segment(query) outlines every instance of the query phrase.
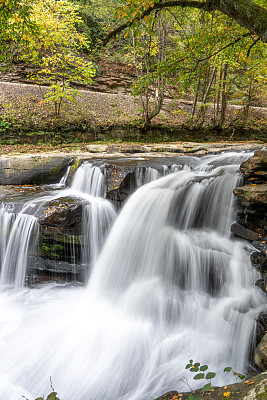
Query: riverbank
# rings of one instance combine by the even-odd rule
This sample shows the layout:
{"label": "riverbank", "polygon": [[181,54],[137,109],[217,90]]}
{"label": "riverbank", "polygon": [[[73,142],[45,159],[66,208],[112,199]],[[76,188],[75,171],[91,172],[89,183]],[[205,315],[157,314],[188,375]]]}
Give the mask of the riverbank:
{"label": "riverbank", "polygon": [[152,142],[159,141],[195,140],[200,141],[233,140],[260,140],[265,141],[267,137],[267,109],[263,107],[251,107],[248,116],[244,117],[244,111],[242,105],[229,105],[226,122],[222,128],[215,123],[213,105],[207,103],[205,119],[191,121],[192,102],[177,98],[165,98],[161,112],[152,120],[150,128],[144,132],[142,128],[142,110],[139,99],[127,93],[111,93],[80,89],[76,93],[72,100],[63,101],[60,115],[55,115],[53,101],[47,101],[46,97],[49,87],[29,84],[0,82],[0,122],[1,144],[16,144],[25,143],[34,144],[84,142],[100,140],[120,140]]}
{"label": "riverbank", "polygon": [[75,156],[80,155],[84,157],[102,157],[107,155],[112,156],[112,154],[121,156],[135,153],[144,155],[149,154],[159,155],[166,154],[176,155],[189,154],[197,156],[202,156],[208,154],[215,154],[219,152],[230,151],[253,151],[262,148],[265,142],[257,140],[258,141],[228,141],[206,142],[196,142],[190,141],[186,142],[180,141],[164,143],[150,143],[134,142],[130,143],[117,141],[101,142],[93,142],[62,144],[27,144],[5,145],[0,145],[0,156],[6,156],[25,155],[34,156],[35,154],[42,155],[50,154],[55,156],[65,154],[69,156]]}

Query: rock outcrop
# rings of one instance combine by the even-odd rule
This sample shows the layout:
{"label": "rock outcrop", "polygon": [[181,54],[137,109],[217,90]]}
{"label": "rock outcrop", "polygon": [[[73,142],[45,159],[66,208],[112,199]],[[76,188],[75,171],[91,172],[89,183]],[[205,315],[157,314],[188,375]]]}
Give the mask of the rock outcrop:
{"label": "rock outcrop", "polygon": [[[255,284],[267,293],[267,182],[267,150],[263,149],[255,152],[255,156],[242,163],[240,170],[244,173],[244,186],[236,188],[233,193],[238,197],[239,209],[237,216],[237,221],[232,225],[231,230],[235,235],[251,242],[255,249],[251,256],[252,265],[261,273],[261,278]],[[264,371],[267,371],[267,312],[262,312],[257,319],[256,334],[256,343],[255,362],[258,367]]]}
{"label": "rock outcrop", "polygon": [[51,184],[58,183],[60,179],[66,171],[68,166],[71,161],[71,157],[56,157],[48,155],[34,155],[30,156],[22,156],[2,157],[0,161],[0,185],[10,185],[33,184]]}
{"label": "rock outcrop", "polygon": [[267,216],[267,185],[266,181],[267,177],[267,150],[263,149],[255,152],[255,155],[242,164],[240,169],[244,176],[244,186],[236,188],[234,192],[238,199],[239,209],[237,215],[237,221],[232,225],[231,230],[235,235],[244,239],[251,241],[256,250],[252,255],[252,262],[260,272],[264,274],[267,273]]}

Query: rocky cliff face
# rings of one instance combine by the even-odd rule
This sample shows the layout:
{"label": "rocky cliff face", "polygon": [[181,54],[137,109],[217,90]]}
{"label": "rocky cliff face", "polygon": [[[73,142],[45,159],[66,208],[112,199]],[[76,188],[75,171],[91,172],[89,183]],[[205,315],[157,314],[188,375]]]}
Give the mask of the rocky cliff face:
{"label": "rocky cliff face", "polygon": [[237,221],[232,225],[231,230],[235,235],[247,240],[251,241],[256,250],[252,255],[252,261],[255,267],[264,275],[267,273],[267,203],[267,150],[263,149],[263,150],[256,151],[254,156],[242,164],[240,169],[244,176],[244,186],[235,189],[234,193],[238,198],[239,208],[237,216]]}
{"label": "rocky cliff face", "polygon": [[[231,230],[235,235],[251,242],[255,250],[251,255],[251,259],[254,266],[261,274],[261,279],[255,283],[265,292],[267,292],[267,150],[263,149],[255,152],[254,156],[242,164],[240,169],[244,176],[244,186],[236,188],[234,191],[235,195],[238,197],[239,209],[237,216],[237,221],[232,225]],[[255,362],[258,367],[265,371],[267,370],[267,311],[260,314],[257,321],[256,336],[257,346],[255,354]]]}

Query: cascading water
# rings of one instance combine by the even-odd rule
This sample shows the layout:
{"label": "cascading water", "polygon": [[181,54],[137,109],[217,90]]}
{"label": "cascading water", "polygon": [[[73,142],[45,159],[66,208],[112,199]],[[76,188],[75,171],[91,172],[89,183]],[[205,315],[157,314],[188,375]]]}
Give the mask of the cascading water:
{"label": "cascading water", "polygon": [[24,285],[26,270],[28,262],[28,254],[35,249],[36,242],[36,238],[38,235],[38,228],[37,219],[32,215],[24,214],[23,212],[16,214],[7,212],[4,207],[0,210],[1,233],[0,244],[1,248],[0,267],[1,265],[0,288],[13,288],[17,290],[21,288]]}
{"label": "cascading water", "polygon": [[105,200],[106,194],[105,176],[99,167],[96,167],[89,163],[84,163],[76,172],[71,187],[72,190],[76,190],[85,194],[83,197],[87,204],[83,204],[83,220],[82,231],[84,239],[83,248],[82,260],[84,264],[90,266],[94,264],[102,247],[107,234],[117,215],[113,206],[109,201]]}
{"label": "cascading water", "polygon": [[[50,377],[60,398],[67,400],[143,400],[149,397],[155,397],[169,390],[176,389],[184,391],[189,389],[178,379],[186,375],[184,368],[190,358],[209,365],[217,374],[215,385],[230,383],[231,379],[222,372],[225,366],[231,366],[240,373],[245,370],[251,340],[255,326],[255,318],[265,303],[265,296],[253,285],[258,276],[251,266],[246,245],[230,238],[229,229],[233,213],[233,202],[232,191],[238,180],[238,164],[249,155],[211,156],[201,160],[191,160],[191,169],[186,168],[145,185],[136,191],[127,202],[116,221],[100,255],[94,266],[87,288],[72,288],[56,290],[55,284],[35,289],[21,291],[15,295],[4,293],[0,294],[0,400],[17,400],[22,395],[31,399],[49,392]],[[197,384],[189,374],[188,379],[191,388]],[[226,159],[228,166],[220,167]]]}
{"label": "cascading water", "polygon": [[[26,271],[30,264],[29,255],[35,253],[36,249],[38,233],[38,220],[37,216],[42,208],[45,208],[50,202],[60,198],[69,197],[79,198],[82,202],[83,206],[83,223],[82,230],[83,244],[82,259],[83,263],[89,266],[95,261],[103,244],[105,238],[116,216],[116,212],[112,204],[104,198],[106,191],[105,180],[104,175],[99,168],[85,162],[81,167],[76,170],[71,188],[57,191],[51,189],[61,189],[67,178],[70,170],[70,166],[58,185],[52,185],[45,195],[27,201],[19,213],[8,212],[3,206],[0,210],[0,224],[1,228],[0,243],[1,247],[0,254],[0,264],[1,268],[0,287],[5,289],[12,287],[18,290],[24,286]],[[74,247],[72,246],[73,253],[72,257],[75,261]]]}

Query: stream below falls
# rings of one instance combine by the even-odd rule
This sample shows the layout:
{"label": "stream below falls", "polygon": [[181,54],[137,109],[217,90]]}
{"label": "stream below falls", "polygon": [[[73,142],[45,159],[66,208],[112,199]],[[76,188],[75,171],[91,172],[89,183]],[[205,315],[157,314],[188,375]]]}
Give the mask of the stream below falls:
{"label": "stream below falls", "polygon": [[[61,400],[144,400],[155,398],[169,390],[190,391],[183,381],[185,376],[192,389],[202,385],[184,368],[190,359],[209,366],[209,370],[217,373],[213,385],[229,384],[235,381],[234,375],[223,372],[228,365],[241,374],[249,369],[249,357],[253,348],[256,317],[266,304],[265,295],[254,285],[260,274],[252,268],[250,261],[251,245],[231,237],[230,227],[235,218],[235,202],[232,190],[241,183],[239,167],[252,153],[227,153],[199,158],[187,157],[186,161],[156,170],[150,167],[137,169],[135,174],[137,190],[130,196],[119,213],[106,197],[105,180],[101,166],[85,163],[78,169],[69,188],[65,187],[66,177],[56,186],[50,185],[41,194],[35,193],[25,200],[19,212],[11,211],[5,203],[0,210],[0,400],[32,399],[51,393],[50,381]],[[47,202],[65,196],[79,198],[83,204],[83,231],[84,235],[82,261],[88,268],[87,284],[83,286],[59,284],[53,281],[30,287],[26,285],[28,254],[32,253],[38,236],[38,212]]]}

